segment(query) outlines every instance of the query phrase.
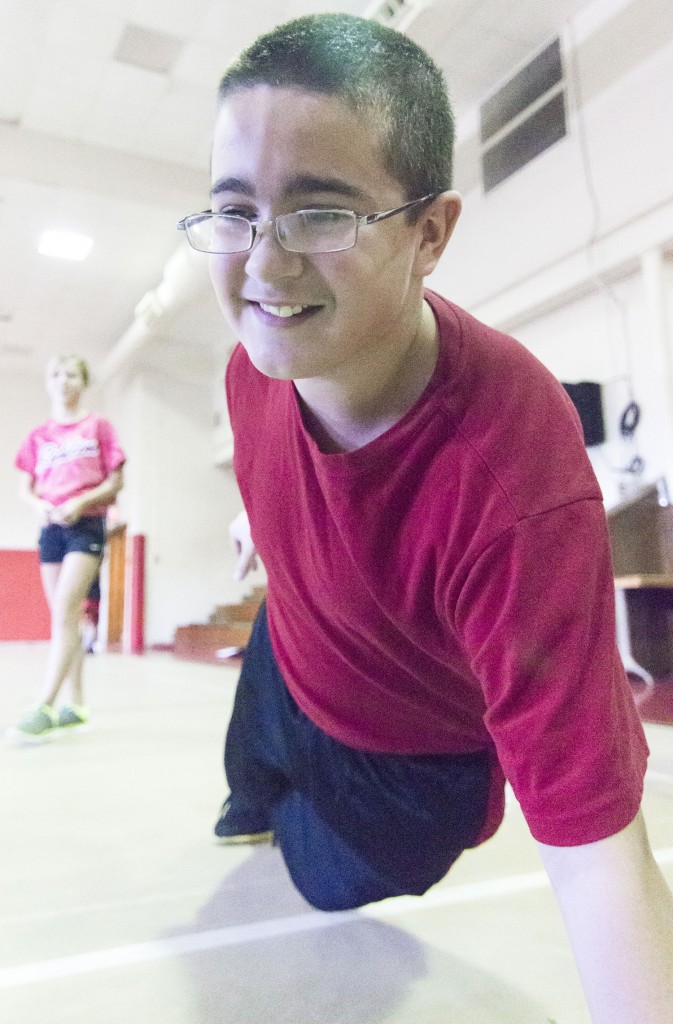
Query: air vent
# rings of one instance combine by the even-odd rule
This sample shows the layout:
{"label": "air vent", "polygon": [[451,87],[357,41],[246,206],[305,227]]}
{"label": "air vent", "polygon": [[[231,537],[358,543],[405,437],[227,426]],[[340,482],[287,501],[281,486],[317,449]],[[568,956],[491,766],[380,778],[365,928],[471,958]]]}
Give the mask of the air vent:
{"label": "air vent", "polygon": [[388,27],[403,31],[410,26],[426,4],[425,0],[380,0],[373,4],[365,11],[364,16]]}
{"label": "air vent", "polygon": [[481,105],[480,112],[480,125],[482,168],[485,192],[487,192],[566,135],[565,104],[565,84],[559,39],[557,38]]}
{"label": "air vent", "polygon": [[164,74],[171,72],[184,45],[184,40],[171,35],[133,24],[128,24],[122,34],[114,56],[114,60],[142,69]]}

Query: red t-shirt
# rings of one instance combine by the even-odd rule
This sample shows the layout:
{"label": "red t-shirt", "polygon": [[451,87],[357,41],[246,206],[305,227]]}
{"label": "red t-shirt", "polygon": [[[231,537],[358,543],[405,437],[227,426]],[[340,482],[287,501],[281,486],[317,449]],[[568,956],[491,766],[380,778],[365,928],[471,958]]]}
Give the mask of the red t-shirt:
{"label": "red t-shirt", "polygon": [[480,841],[494,832],[502,817],[504,773],[514,788],[535,839],[554,845],[579,845],[616,833],[633,819],[641,801],[647,746],[615,644],[614,591],[608,535],[601,493],[584,448],[579,420],[563,388],[526,348],[430,292],[426,293],[441,330],[437,367],[421,398],[391,429],[358,451],[323,455],[305,429],[293,383],[266,378],[253,367],[241,345],[233,353],[227,373],[227,392],[235,440],[235,468],[255,542],[267,570],[269,630],[279,667],[298,706],[325,732],[354,748],[397,753],[453,753],[490,749],[495,765],[490,813]]}
{"label": "red t-shirt", "polygon": [[[15,465],[32,476],[35,481],[35,491],[42,498],[56,506],[97,486],[124,463],[125,457],[113,427],[106,419],[94,414],[88,414],[74,423],[60,423],[52,419],[34,429],[23,442],[15,459]],[[105,515],[108,503],[103,503],[86,509],[86,516]]]}

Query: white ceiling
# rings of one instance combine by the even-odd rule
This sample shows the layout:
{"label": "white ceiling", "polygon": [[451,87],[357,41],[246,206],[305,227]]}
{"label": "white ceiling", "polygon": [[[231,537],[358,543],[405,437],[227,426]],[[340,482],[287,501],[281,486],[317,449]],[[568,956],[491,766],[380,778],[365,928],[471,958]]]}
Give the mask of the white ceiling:
{"label": "white ceiling", "polygon": [[[180,242],[174,225],[181,216],[207,205],[207,167],[216,85],[225,66],[237,51],[261,32],[293,16],[330,10],[369,14],[374,6],[366,0],[344,0],[339,4],[313,0],[114,0],[0,0],[0,366],[18,372],[40,372],[49,353],[78,350],[99,367],[132,325],[138,302],[161,282],[165,267]],[[587,0],[437,0],[424,6],[407,31],[444,67],[458,116],[466,115],[505,75],[547,41]],[[167,318],[161,329],[161,362],[172,355],[179,366],[189,366],[192,353],[213,345],[214,302],[205,288],[182,317]],[[89,259],[79,263],[38,255],[37,239],[48,227],[81,231],[95,240]],[[164,70],[145,70],[118,59],[142,54]],[[191,273],[205,280],[205,264],[191,262]],[[155,34],[148,49],[147,30]]]}

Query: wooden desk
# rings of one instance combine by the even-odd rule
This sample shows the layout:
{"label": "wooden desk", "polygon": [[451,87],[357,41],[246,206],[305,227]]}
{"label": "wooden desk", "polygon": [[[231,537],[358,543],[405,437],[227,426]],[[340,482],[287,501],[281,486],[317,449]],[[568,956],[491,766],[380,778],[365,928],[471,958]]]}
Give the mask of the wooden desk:
{"label": "wooden desk", "polygon": [[625,593],[627,607],[631,652],[635,661],[649,672],[656,680],[673,674],[673,573],[643,573],[615,577],[615,587]]}

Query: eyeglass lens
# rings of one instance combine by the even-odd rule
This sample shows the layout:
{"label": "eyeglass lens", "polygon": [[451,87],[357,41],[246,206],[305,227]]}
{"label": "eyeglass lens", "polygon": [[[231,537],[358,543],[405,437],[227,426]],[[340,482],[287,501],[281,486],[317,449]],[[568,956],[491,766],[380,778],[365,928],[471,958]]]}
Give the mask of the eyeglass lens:
{"label": "eyeglass lens", "polygon": [[310,253],[336,251],[349,248],[355,244],[357,225],[355,215],[348,211],[316,211],[303,211],[279,217],[276,222],[278,239],[283,246],[293,251]]}
{"label": "eyeglass lens", "polygon": [[[330,211],[312,210],[293,213],[280,216],[275,221],[276,234],[281,245],[288,250],[303,253],[337,251],[350,248],[356,243],[357,223],[355,215],[349,211]],[[253,224],[242,217],[204,215],[187,221],[188,236],[195,247],[204,251],[214,253],[233,253],[245,251],[251,247]]]}

